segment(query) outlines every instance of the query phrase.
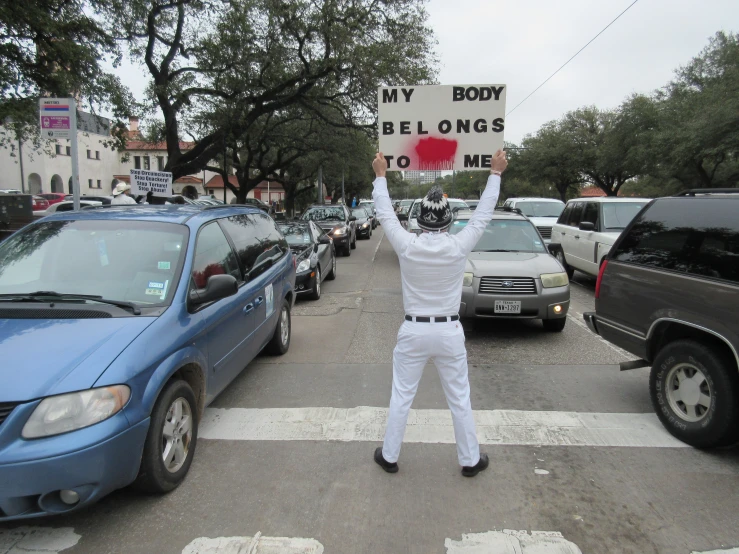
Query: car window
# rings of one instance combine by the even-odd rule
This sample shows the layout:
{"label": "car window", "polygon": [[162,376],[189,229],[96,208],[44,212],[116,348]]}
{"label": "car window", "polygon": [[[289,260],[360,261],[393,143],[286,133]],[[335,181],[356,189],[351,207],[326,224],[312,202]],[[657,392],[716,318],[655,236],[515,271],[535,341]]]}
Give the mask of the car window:
{"label": "car window", "polygon": [[566,204],[565,208],[560,216],[557,221],[557,224],[561,224],[566,225],[572,212],[572,208],[573,204],[572,202]]}
{"label": "car window", "polygon": [[449,205],[452,210],[458,209],[459,210],[467,210],[470,208],[469,207],[466,202],[458,200],[448,200]]}
{"label": "car window", "polygon": [[525,202],[517,202],[516,207],[520,209],[525,216],[529,217],[559,217],[564,208],[564,204],[556,202],[547,202],[527,201]]}
{"label": "car window", "polygon": [[739,282],[739,219],[736,215],[737,202],[710,198],[697,201],[678,199],[665,199],[655,202],[646,212],[642,214],[613,254],[613,260],[735,282]]}
{"label": "car window", "polygon": [[167,305],[179,279],[188,232],[187,227],[175,224],[122,220],[76,220],[39,222],[13,235],[0,244],[0,293],[28,293],[42,290],[70,294],[98,295],[111,300],[122,300],[144,305]]}
{"label": "car window", "polygon": [[414,202],[409,211],[409,219],[417,219],[420,215],[421,206],[421,202],[419,201],[415,201],[417,202]]}
{"label": "car window", "polygon": [[567,225],[576,227],[579,226],[581,220],[583,208],[585,203],[581,202],[574,203],[568,221]]}
{"label": "car window", "polygon": [[[530,221],[494,219],[487,226],[482,236],[475,246],[472,251],[493,252],[497,251],[522,252],[546,252],[545,248],[535,227]],[[454,221],[450,229],[450,234],[457,234],[465,227],[469,220],[465,219],[459,219]]]}
{"label": "car window", "polygon": [[604,230],[624,230],[628,225],[639,212],[649,201],[643,201],[641,202],[618,202],[604,203],[602,208],[603,214],[603,226]]}
{"label": "car window", "polygon": [[597,228],[599,216],[599,208],[598,203],[593,202],[584,203],[585,205],[581,221],[582,222],[589,222],[594,224]]}
{"label": "car window", "polygon": [[242,276],[235,255],[221,228],[217,223],[213,222],[203,227],[198,236],[193,265],[191,286],[200,289],[206,288],[208,279],[213,275],[231,275],[241,282]]}
{"label": "car window", "polygon": [[278,226],[290,247],[303,248],[311,245],[314,239],[315,232],[313,228],[304,224],[300,225],[296,224],[283,224]]}
{"label": "car window", "polygon": [[276,261],[289,251],[288,243],[276,226],[275,222],[264,213],[257,214],[243,214],[219,220],[233,241],[238,257],[247,280],[254,278],[268,269],[270,261]]}
{"label": "car window", "polygon": [[335,207],[317,207],[308,209],[303,215],[301,219],[306,220],[310,220],[319,222],[322,221],[344,221],[346,216],[343,207]]}
{"label": "car window", "polygon": [[368,212],[363,208],[354,208],[356,209],[352,209],[352,215],[358,219],[367,219],[369,216]]}

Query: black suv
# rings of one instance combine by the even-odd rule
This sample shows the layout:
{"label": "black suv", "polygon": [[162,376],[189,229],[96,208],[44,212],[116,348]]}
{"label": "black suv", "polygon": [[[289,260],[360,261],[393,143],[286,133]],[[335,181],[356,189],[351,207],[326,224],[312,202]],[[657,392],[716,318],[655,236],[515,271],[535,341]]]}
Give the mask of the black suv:
{"label": "black suv", "polygon": [[336,252],[342,252],[344,256],[350,256],[351,250],[356,248],[357,233],[356,224],[356,219],[345,205],[341,204],[333,205],[323,205],[317,204],[308,208],[303,214],[301,219],[314,221],[324,231],[332,238]]}
{"label": "black suv", "polygon": [[654,200],[641,211],[617,241],[600,269],[595,290],[596,313],[584,313],[584,318],[593,332],[637,356],[641,359],[622,364],[622,369],[651,366],[650,393],[655,410],[667,430],[682,441],[697,447],[713,447],[733,444],[739,440],[739,279],[739,189],[699,189],[671,197]]}

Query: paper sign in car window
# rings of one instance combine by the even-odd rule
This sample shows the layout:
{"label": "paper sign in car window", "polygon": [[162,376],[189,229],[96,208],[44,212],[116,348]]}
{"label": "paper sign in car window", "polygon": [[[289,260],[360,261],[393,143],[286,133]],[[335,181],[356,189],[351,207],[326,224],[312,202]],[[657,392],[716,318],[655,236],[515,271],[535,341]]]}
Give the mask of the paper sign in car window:
{"label": "paper sign in car window", "polygon": [[159,261],[158,264],[158,269],[163,270],[170,270],[171,268],[171,262],[167,261]]}

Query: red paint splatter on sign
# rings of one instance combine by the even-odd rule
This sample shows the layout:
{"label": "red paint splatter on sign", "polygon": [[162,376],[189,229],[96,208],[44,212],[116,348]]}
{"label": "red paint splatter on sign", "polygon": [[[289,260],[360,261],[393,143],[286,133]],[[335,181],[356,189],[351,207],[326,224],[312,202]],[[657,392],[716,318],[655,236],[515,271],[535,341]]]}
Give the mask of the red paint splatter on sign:
{"label": "red paint splatter on sign", "polygon": [[452,170],[458,144],[456,140],[444,139],[430,137],[421,139],[415,147],[418,158],[419,169],[436,170]]}

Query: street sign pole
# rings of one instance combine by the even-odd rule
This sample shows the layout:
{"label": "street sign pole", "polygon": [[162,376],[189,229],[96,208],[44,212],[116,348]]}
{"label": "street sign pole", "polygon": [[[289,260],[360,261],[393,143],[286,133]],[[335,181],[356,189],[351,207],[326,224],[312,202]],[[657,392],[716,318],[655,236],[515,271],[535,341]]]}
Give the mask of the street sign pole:
{"label": "street sign pole", "polygon": [[345,206],[346,204],[345,192],[344,185],[344,170],[342,167],[342,201]]}
{"label": "street sign pole", "polygon": [[73,190],[73,198],[74,210],[80,210],[80,183],[79,174],[78,151],[77,115],[75,99],[69,99],[70,113],[70,134],[71,148],[72,168]]}

